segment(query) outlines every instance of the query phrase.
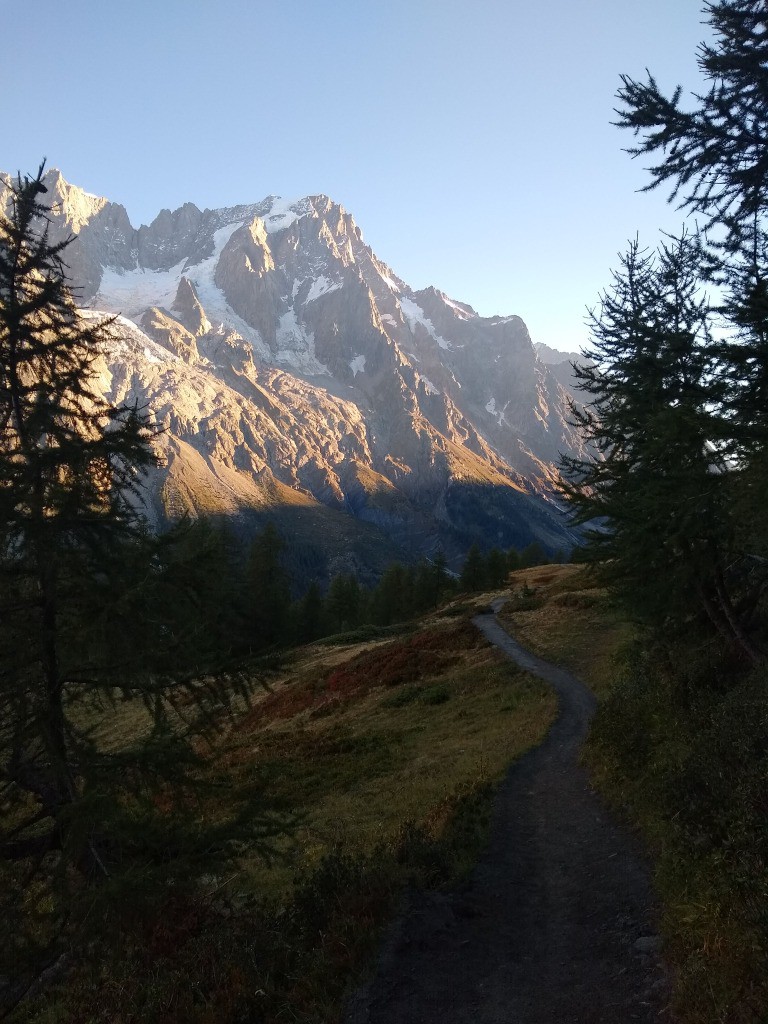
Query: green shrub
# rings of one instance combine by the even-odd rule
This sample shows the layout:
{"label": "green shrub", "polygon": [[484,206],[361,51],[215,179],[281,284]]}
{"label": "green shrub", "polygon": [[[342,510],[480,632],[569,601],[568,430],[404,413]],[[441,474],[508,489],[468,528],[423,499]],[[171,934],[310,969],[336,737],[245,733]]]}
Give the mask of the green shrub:
{"label": "green shrub", "polygon": [[641,657],[597,713],[587,755],[604,788],[640,822],[657,856],[657,882],[665,912],[665,928],[679,983],[679,1010],[682,1021],[716,1021],[722,1024],[764,1024],[768,997],[768,692],[764,670],[736,681],[725,680],[721,672],[705,673],[703,664],[673,677]]}

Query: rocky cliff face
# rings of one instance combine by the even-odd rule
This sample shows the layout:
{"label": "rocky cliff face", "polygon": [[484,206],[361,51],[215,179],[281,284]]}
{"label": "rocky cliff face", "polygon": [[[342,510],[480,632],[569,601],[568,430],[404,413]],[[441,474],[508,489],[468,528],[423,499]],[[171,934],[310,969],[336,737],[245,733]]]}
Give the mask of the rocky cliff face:
{"label": "rocky cliff face", "polygon": [[[255,521],[280,509],[301,507],[330,533],[328,515],[341,516],[340,548],[364,541],[354,533],[367,523],[404,553],[432,552],[439,545],[456,555],[475,539],[488,544],[524,544],[535,538],[553,548],[569,543],[567,526],[552,497],[553,465],[559,452],[579,449],[567,420],[567,381],[538,357],[519,316],[485,318],[433,288],[414,292],[374,255],[351,216],[326,196],[312,196],[290,204],[272,196],[255,205],[200,211],[192,204],[160,213],[151,224],[134,230],[123,207],[83,193],[51,170],[45,180],[53,206],[53,238],[78,235],[67,251],[72,282],[89,314],[119,313],[115,342],[104,358],[103,388],[115,400],[139,400],[163,423],[164,468],[150,480],[151,507],[158,520],[184,511],[218,513]],[[0,176],[0,203],[7,182]]]}

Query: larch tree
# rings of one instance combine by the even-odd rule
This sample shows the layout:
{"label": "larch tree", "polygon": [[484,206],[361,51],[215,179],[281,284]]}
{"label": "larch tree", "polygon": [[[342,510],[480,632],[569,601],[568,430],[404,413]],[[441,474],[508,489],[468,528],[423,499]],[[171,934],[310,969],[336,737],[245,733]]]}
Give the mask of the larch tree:
{"label": "larch tree", "polygon": [[113,407],[95,390],[96,363],[110,337],[109,321],[81,316],[66,282],[62,254],[69,242],[50,244],[41,168],[36,177],[18,178],[11,190],[11,215],[0,217],[0,565],[4,581],[3,633],[12,650],[1,669],[5,785],[32,795],[53,824],[57,842],[66,847],[71,816],[64,810],[78,800],[78,741],[67,719],[67,691],[75,684],[67,656],[67,636],[80,615],[87,588],[99,585],[98,575],[116,547],[137,528],[136,500],[140,471],[155,461],[150,442],[153,429],[137,407]]}
{"label": "larch tree", "polygon": [[[697,235],[663,246],[656,257],[644,257],[633,247],[592,322],[596,365],[579,369],[582,386],[594,397],[591,409],[577,418],[604,458],[591,468],[570,460],[570,493],[583,520],[602,515],[608,530],[593,530],[591,554],[642,614],[681,628],[697,607],[750,662],[763,660],[758,637],[761,596],[768,585],[768,539],[763,508],[768,497],[768,85],[768,23],[763,0],[717,0],[703,6],[713,37],[698,48],[699,66],[707,86],[686,105],[680,88],[666,96],[650,73],[643,82],[624,75],[619,93],[618,125],[633,132],[637,141],[627,152],[651,160],[649,190],[662,187],[684,213],[696,218]],[[701,298],[703,287],[712,285],[717,304],[708,308]]]}
{"label": "larch tree", "polygon": [[[42,165],[37,174],[12,181],[7,212],[0,212],[0,951],[0,975],[19,978],[17,988],[66,944],[94,907],[94,893],[118,893],[121,878],[150,892],[150,879],[193,878],[213,862],[220,863],[247,834],[255,850],[283,827],[248,792],[234,798],[229,812],[208,828],[200,816],[189,813],[190,800],[199,799],[203,758],[197,740],[224,704],[250,691],[247,680],[182,678],[151,647],[166,642],[169,630],[157,591],[163,587],[156,545],[147,533],[140,513],[142,472],[156,463],[151,440],[157,431],[140,408],[109,404],[98,390],[99,360],[114,337],[112,320],[79,311],[66,281],[65,252],[71,240],[52,243]],[[104,747],[97,733],[128,702],[143,726]]]}
{"label": "larch tree", "polygon": [[466,592],[479,591],[485,587],[486,581],[485,562],[481,551],[477,543],[473,543],[468,552],[461,573],[459,583],[459,589]]}
{"label": "larch tree", "polygon": [[704,618],[732,646],[752,660],[760,659],[736,608],[726,572],[734,556],[734,526],[729,496],[730,480],[717,442],[727,430],[721,400],[725,389],[718,347],[712,343],[711,329],[714,313],[701,286],[701,248],[697,239],[684,236],[664,243],[656,253],[644,253],[633,242],[591,319],[592,341],[587,360],[574,371],[588,399],[583,410],[573,409],[574,417],[599,456],[595,459],[565,458],[563,463],[567,478],[564,491],[578,511],[578,521],[590,525],[590,556],[630,613],[641,623],[673,642],[698,619]]}
{"label": "larch tree", "polygon": [[251,641],[254,649],[261,649],[277,644],[286,638],[289,623],[290,587],[287,575],[281,563],[281,554],[286,544],[271,521],[256,535],[250,547],[247,569],[247,583],[249,590]]}
{"label": "larch tree", "polygon": [[[709,275],[722,289],[721,315],[724,329],[718,343],[728,390],[721,398],[730,429],[719,441],[736,472],[732,488],[742,517],[741,527],[745,549],[764,559],[768,553],[768,536],[763,512],[768,495],[768,186],[768,23],[763,0],[719,0],[705,4],[704,11],[713,34],[712,40],[699,46],[699,66],[707,86],[686,110],[680,87],[667,97],[650,74],[645,82],[624,76],[619,94],[618,125],[633,132],[638,142],[628,151],[634,156],[654,159],[647,188],[668,187],[670,200],[702,222],[702,240],[712,260]],[[759,589],[767,584],[764,578],[756,583]]]}

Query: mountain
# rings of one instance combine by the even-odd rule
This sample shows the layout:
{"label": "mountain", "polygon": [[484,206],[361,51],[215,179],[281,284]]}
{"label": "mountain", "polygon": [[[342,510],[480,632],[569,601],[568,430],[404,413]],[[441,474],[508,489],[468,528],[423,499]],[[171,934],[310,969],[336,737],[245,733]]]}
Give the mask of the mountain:
{"label": "mountain", "polygon": [[[271,516],[285,531],[306,570],[321,574],[444,549],[456,558],[472,543],[522,546],[536,539],[549,549],[570,545],[572,537],[552,491],[558,453],[579,451],[579,440],[568,423],[566,385],[538,355],[519,316],[485,318],[434,288],[413,290],[372,253],[351,215],[325,195],[309,196],[292,203],[272,196],[256,204],[202,211],[189,202],[175,211],[163,210],[149,226],[132,227],[124,207],[83,192],[52,169],[44,179],[53,208],[51,238],[78,237],[66,251],[70,276],[87,316],[117,313],[115,344],[104,354],[101,375],[105,395],[146,405],[165,429],[159,442],[164,464],[148,481],[149,512],[158,525],[184,512],[226,516],[246,533]],[[0,203],[7,202],[8,177],[0,174]]]}
{"label": "mountain", "polygon": [[539,359],[546,364],[553,377],[570,393],[577,388],[578,383],[574,374],[573,365],[580,363],[587,363],[589,359],[579,352],[565,352],[554,349],[542,343],[535,343],[535,350]]}

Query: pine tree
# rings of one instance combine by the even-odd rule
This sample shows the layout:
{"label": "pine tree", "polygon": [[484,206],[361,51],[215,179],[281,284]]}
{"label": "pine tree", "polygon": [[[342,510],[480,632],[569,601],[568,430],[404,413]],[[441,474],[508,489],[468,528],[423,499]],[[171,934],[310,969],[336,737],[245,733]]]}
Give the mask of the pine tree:
{"label": "pine tree", "polygon": [[[167,623],[153,621],[146,598],[161,571],[157,550],[140,517],[142,471],[156,462],[151,443],[156,430],[138,407],[110,405],[97,391],[97,361],[112,339],[112,321],[80,312],[66,283],[63,255],[70,241],[51,243],[42,165],[36,177],[20,177],[12,184],[9,216],[0,214],[0,800],[0,974],[13,973],[23,987],[24,972],[67,945],[83,920],[107,920],[94,910],[97,893],[118,893],[122,877],[144,884],[182,869],[200,873],[212,859],[220,863],[246,833],[258,842],[279,828],[246,795],[237,828],[230,817],[206,829],[185,805],[199,779],[202,757],[194,742],[203,728],[216,726],[212,713],[249,685],[226,679],[216,683],[163,672],[153,645],[167,643]],[[100,743],[97,731],[126,701],[144,725],[109,748]],[[157,803],[184,794],[176,812],[161,812]]]}
{"label": "pine tree", "polygon": [[442,549],[438,549],[432,564],[432,570],[435,581],[436,595],[436,604],[446,594],[451,592],[454,588],[454,582],[449,572],[445,554]]}
{"label": "pine tree", "polygon": [[681,88],[666,97],[650,74],[645,83],[623,76],[618,125],[631,130],[640,141],[628,151],[635,156],[656,156],[648,189],[669,186],[671,199],[704,222],[702,241],[710,261],[700,272],[720,285],[724,298],[720,308],[724,329],[714,346],[721,364],[719,382],[725,387],[715,399],[723,415],[717,446],[729,474],[733,512],[740,541],[740,573],[752,581],[741,595],[745,620],[757,606],[761,590],[768,584],[765,559],[768,549],[764,510],[768,492],[768,237],[765,230],[768,202],[768,36],[763,0],[718,0],[704,6],[714,39],[699,46],[699,65],[708,89],[694,96],[690,109],[683,109]]}
{"label": "pine tree", "polygon": [[768,40],[763,0],[722,0],[704,5],[715,40],[699,46],[699,66],[709,86],[690,110],[683,110],[679,86],[670,98],[663,95],[652,76],[642,83],[623,75],[618,125],[630,129],[641,141],[628,151],[635,156],[660,155],[660,161],[650,168],[652,179],[646,189],[669,185],[671,199],[688,212],[704,218],[705,238],[712,261],[708,272],[724,289],[722,312],[729,330],[720,345],[729,392],[722,397],[731,425],[731,435],[722,439],[722,448],[745,469],[753,467],[751,487],[767,491],[768,403],[768,238],[765,231],[768,195]]}
{"label": "pine tree", "polygon": [[287,632],[290,602],[290,590],[288,578],[280,559],[284,543],[273,523],[268,523],[252,542],[248,560],[247,574],[250,597],[252,640],[254,648],[261,649],[274,645],[284,639]]}
{"label": "pine tree", "polygon": [[507,578],[507,560],[504,554],[498,548],[493,548],[488,554],[486,560],[486,572],[487,584],[489,588],[494,589],[504,586]]}
{"label": "pine tree", "polygon": [[78,745],[67,719],[67,693],[71,683],[65,638],[77,630],[83,597],[109,559],[107,552],[133,534],[136,528],[137,473],[155,461],[149,442],[153,429],[137,407],[112,407],[94,391],[95,363],[110,337],[110,323],[81,316],[67,287],[62,255],[69,242],[49,243],[47,208],[39,199],[46,192],[41,167],[36,177],[18,178],[11,188],[11,217],[0,215],[0,566],[4,583],[3,632],[16,654],[1,667],[3,764],[6,784],[39,802],[39,812],[52,820],[57,845],[68,848],[71,833],[69,807],[78,800]]}
{"label": "pine tree", "polygon": [[413,576],[401,563],[392,563],[385,571],[371,598],[371,609],[373,621],[380,626],[406,621],[412,614],[413,600]]}
{"label": "pine tree", "polygon": [[579,511],[579,522],[591,524],[591,558],[600,563],[603,579],[615,586],[629,612],[662,635],[675,636],[698,616],[705,616],[727,641],[755,660],[758,656],[740,621],[725,573],[733,548],[733,528],[728,499],[729,482],[716,446],[724,427],[717,403],[722,390],[717,352],[711,338],[712,311],[700,287],[701,250],[697,240],[685,236],[661,246],[658,254],[642,254],[637,243],[632,244],[592,320],[593,346],[576,372],[582,388],[591,398],[583,412],[574,407],[573,414],[600,457],[594,460],[564,459],[570,480],[565,492]]}
{"label": "pine tree", "polygon": [[521,558],[520,553],[514,548],[510,548],[506,554],[506,563],[508,572],[512,572],[518,570],[521,566]]}
{"label": "pine tree", "polygon": [[485,587],[486,583],[485,563],[479,547],[475,542],[469,549],[460,577],[459,586],[462,591],[480,591]]}
{"label": "pine tree", "polygon": [[356,577],[352,574],[339,574],[332,579],[325,602],[326,612],[333,630],[339,632],[348,631],[360,625],[363,606],[363,595]]}
{"label": "pine tree", "polygon": [[663,95],[651,74],[644,83],[622,75],[618,124],[642,137],[640,143],[628,150],[633,155],[662,154],[661,161],[650,168],[651,180],[646,191],[668,184],[671,199],[691,213],[703,215],[707,229],[722,228],[721,234],[714,233],[711,241],[731,254],[754,260],[755,246],[759,246],[768,195],[768,87],[765,71],[768,61],[768,37],[763,0],[720,0],[704,5],[716,41],[699,46],[699,66],[709,85],[707,92],[697,97],[694,109],[685,111],[681,105],[682,90],[679,86],[670,97]]}
{"label": "pine tree", "polygon": [[541,544],[537,541],[533,541],[524,548],[519,554],[519,567],[526,568],[544,564],[547,560],[547,556]]}
{"label": "pine tree", "polygon": [[297,629],[300,642],[307,643],[322,636],[324,613],[324,606],[322,596],[317,582],[313,580],[310,584],[305,594],[299,603],[297,615]]}
{"label": "pine tree", "polygon": [[201,518],[196,520],[183,519],[159,537],[150,541],[152,567],[139,590],[139,598],[144,604],[154,627],[153,647],[157,655],[155,668],[166,671],[208,671],[225,666],[250,647],[252,637],[247,618],[247,590],[242,565],[242,548],[224,527]]}

